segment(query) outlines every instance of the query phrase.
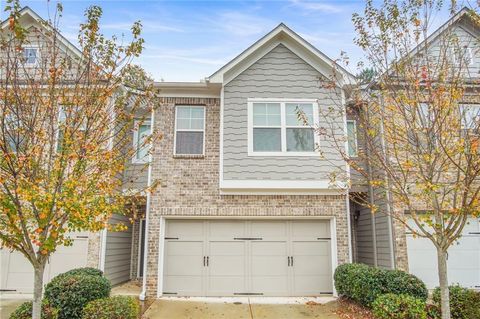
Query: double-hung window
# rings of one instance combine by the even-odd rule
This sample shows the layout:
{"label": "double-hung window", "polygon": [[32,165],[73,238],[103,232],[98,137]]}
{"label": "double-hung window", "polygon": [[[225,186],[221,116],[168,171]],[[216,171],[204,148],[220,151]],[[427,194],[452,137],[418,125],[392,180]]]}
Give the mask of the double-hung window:
{"label": "double-hung window", "polygon": [[348,149],[348,153],[349,157],[356,157],[358,152],[357,134],[356,121],[354,120],[347,120],[347,133]]}
{"label": "double-hung window", "polygon": [[289,100],[275,100],[249,99],[248,105],[249,125],[249,156],[278,156],[301,155],[315,155],[315,140],[314,126],[316,123],[318,115],[316,102],[313,100],[301,101]]}
{"label": "double-hung window", "polygon": [[205,122],[205,106],[176,106],[175,115],[175,146],[174,155],[204,155]]}
{"label": "double-hung window", "polygon": [[24,47],[23,50],[23,57],[26,65],[27,65],[31,66],[36,64],[38,60],[39,56],[39,48],[37,47]]}
{"label": "double-hung window", "polygon": [[148,154],[150,147],[149,143],[146,142],[150,134],[151,128],[151,123],[148,121],[141,121],[139,120],[134,122],[134,130],[133,143],[135,152],[132,163],[143,163],[148,162]]}

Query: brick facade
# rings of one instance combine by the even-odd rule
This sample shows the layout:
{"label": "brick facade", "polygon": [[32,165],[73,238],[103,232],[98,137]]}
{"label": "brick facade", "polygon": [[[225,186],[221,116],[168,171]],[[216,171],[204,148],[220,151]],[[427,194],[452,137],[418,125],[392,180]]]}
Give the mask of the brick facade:
{"label": "brick facade", "polygon": [[[155,129],[161,133],[163,137],[155,146],[153,153],[152,176],[159,184],[152,196],[148,236],[147,287],[147,296],[153,297],[157,295],[159,248],[160,220],[162,216],[223,216],[227,217],[240,216],[251,217],[266,216],[286,217],[307,216],[330,216],[336,218],[337,248],[338,264],[348,262],[348,237],[346,197],[342,195],[221,195],[219,190],[220,124],[220,98],[162,98],[155,117]],[[206,105],[205,155],[192,157],[180,156],[174,156],[174,123],[175,105]]]}

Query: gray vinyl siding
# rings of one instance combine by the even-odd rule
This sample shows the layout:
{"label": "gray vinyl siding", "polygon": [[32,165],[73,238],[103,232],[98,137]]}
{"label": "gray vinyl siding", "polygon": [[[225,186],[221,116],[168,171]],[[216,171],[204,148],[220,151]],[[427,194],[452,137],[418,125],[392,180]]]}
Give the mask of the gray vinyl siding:
{"label": "gray vinyl siding", "polygon": [[106,240],[105,263],[105,268],[104,270],[106,278],[109,279],[112,285],[116,285],[130,280],[130,275],[132,243],[132,226],[127,216],[113,215],[109,223],[114,224],[122,223],[128,227],[127,231],[114,232],[108,231]]}
{"label": "gray vinyl siding", "polygon": [[366,264],[371,266],[375,266],[374,255],[374,240],[372,223],[373,217],[369,209],[355,204],[355,208],[358,212],[359,216],[355,223],[356,243],[356,252],[357,262]]}
{"label": "gray vinyl siding", "polygon": [[[294,157],[288,156],[248,157],[248,121],[247,98],[256,98],[319,99],[319,108],[325,112],[330,106],[338,107],[341,102],[341,96],[339,91],[328,90],[320,87],[320,80],[321,74],[303,60],[281,44],[280,44],[230,82],[224,87],[223,142],[223,172],[225,180],[313,180],[328,179],[330,174],[335,168],[335,164],[340,169],[344,170],[344,164],[336,150],[332,147],[331,142],[323,138],[319,144],[324,157]],[[333,121],[322,119],[322,112],[319,112],[320,124],[325,126]]]}
{"label": "gray vinyl siding", "polygon": [[478,29],[473,27],[463,18],[459,23],[455,24],[452,28],[448,30],[432,42],[428,50],[428,55],[432,57],[433,61],[438,61],[440,52],[444,52],[452,47],[457,47],[457,45],[452,45],[452,41],[458,41],[458,47],[462,48],[467,47],[471,49],[473,58],[471,65],[461,67],[464,69],[462,73],[466,78],[478,78],[480,75],[480,46],[478,34]]}
{"label": "gray vinyl siding", "polygon": [[392,254],[391,239],[393,235],[390,232],[390,228],[389,223],[391,222],[388,215],[389,211],[386,196],[384,190],[375,190],[374,193],[374,198],[375,204],[378,208],[378,209],[374,216],[375,231],[376,239],[377,261],[377,266],[383,268],[393,268],[392,261]]}

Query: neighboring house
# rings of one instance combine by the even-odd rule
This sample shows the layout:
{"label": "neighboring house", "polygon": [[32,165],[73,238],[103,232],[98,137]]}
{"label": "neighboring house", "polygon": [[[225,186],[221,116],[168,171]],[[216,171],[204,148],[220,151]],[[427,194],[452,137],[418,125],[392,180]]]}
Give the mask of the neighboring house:
{"label": "neighboring house", "polygon": [[[407,259],[411,259],[411,269],[420,276],[419,263],[424,264],[416,242],[408,245],[404,231],[385,214],[371,215],[368,210],[353,203],[349,198],[350,193],[373,193],[362,178],[352,173],[352,188],[330,181],[332,174],[349,174],[348,168],[327,137],[319,137],[311,127],[298,120],[297,111],[302,110],[309,121],[322,124],[328,121],[320,115],[334,104],[343,104],[348,100],[349,88],[345,83],[354,83],[354,77],[342,68],[334,89],[326,89],[323,84],[331,78],[334,62],[282,23],[203,82],[157,82],[159,104],[152,119],[137,123],[132,131],[132,145],[136,145],[149,134],[151,126],[164,137],[153,145],[150,158],[147,149],[139,149],[124,173],[124,190],[126,194],[145,187],[149,179],[160,183],[152,194],[145,194],[143,203],[136,208],[144,213],[125,232],[77,233],[73,247],[62,248],[54,254],[46,279],[69,268],[87,265],[103,269],[114,285],[132,279],[143,278],[142,297],[179,296],[230,296],[243,295],[288,296],[334,294],[333,271],[338,264],[356,261],[386,268],[408,268]],[[32,290],[33,274],[30,266],[19,254],[2,251],[0,289],[28,292]],[[346,124],[337,134],[350,136],[345,150],[353,155],[362,145],[357,139],[355,118],[342,118],[327,119]],[[21,11],[26,23],[36,24],[40,18],[29,7]],[[127,217],[113,216],[112,221],[125,221]],[[34,56],[29,47],[25,49],[25,55]],[[67,254],[76,258],[65,262]]]}
{"label": "neighboring house", "polygon": [[[414,237],[412,233],[408,232],[400,221],[391,217],[406,214],[408,223],[413,226],[414,222],[408,219],[408,212],[403,210],[393,194],[383,194],[377,189],[370,187],[369,192],[371,199],[379,208],[379,213],[372,215],[367,208],[355,205],[351,208],[354,239],[356,243],[354,251],[354,260],[374,266],[406,270],[420,277],[426,284],[429,289],[438,286],[437,258],[436,249],[429,239]],[[427,57],[438,57],[440,51],[446,50],[453,65],[460,64],[460,59],[464,60],[465,66],[463,74],[466,83],[471,83],[462,98],[461,105],[475,108],[479,108],[478,95],[478,80],[480,76],[480,32],[477,22],[472,21],[468,9],[464,8],[446,22],[426,39],[428,50]],[[448,275],[450,283],[458,283],[462,286],[479,289],[480,285],[480,218],[471,217],[463,232],[463,236],[451,246],[448,252]],[[457,52],[446,44],[453,37],[459,40],[458,47],[464,52]],[[411,54],[420,59],[426,59],[415,50]],[[478,112],[472,112],[471,116],[475,116]],[[429,208],[421,206],[420,210]]]}

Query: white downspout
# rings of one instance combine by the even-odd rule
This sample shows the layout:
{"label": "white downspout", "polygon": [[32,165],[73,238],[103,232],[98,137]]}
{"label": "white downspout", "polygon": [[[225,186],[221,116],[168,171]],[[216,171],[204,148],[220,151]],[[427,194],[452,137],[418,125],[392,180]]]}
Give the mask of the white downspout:
{"label": "white downspout", "polygon": [[[350,165],[346,161],[345,168],[348,182],[347,186],[345,190],[346,198],[347,229],[348,247],[348,260],[351,264],[353,260],[352,253],[353,255],[352,248],[352,228],[351,223],[350,208],[349,191],[350,187],[348,186],[351,182],[351,178]],[[349,148],[348,135],[346,101],[344,89],[342,87],[341,96],[341,101],[343,108],[343,112],[344,110],[343,116],[344,136],[346,137],[345,146],[345,151],[349,156]]]}
{"label": "white downspout", "polygon": [[[142,290],[139,296],[140,301],[144,301],[146,298],[147,268],[148,262],[148,248],[149,226],[149,219],[151,203],[151,193],[150,189],[152,182],[152,177],[151,179],[152,171],[152,159],[153,159],[151,146],[150,144],[150,148],[148,158],[147,184],[146,202],[145,223],[144,249],[143,273],[142,284]],[[152,107],[150,123],[151,123],[150,133],[153,138],[155,120],[155,112],[153,107]]]}

